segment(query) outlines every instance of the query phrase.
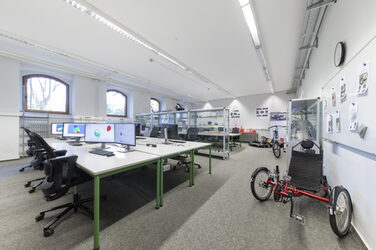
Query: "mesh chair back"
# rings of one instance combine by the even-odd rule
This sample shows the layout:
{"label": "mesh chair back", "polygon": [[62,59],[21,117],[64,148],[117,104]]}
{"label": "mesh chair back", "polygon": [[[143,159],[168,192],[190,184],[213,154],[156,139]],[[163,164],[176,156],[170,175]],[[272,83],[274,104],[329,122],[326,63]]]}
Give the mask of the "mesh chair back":
{"label": "mesh chair back", "polygon": [[199,128],[189,128],[187,132],[186,139],[188,141],[196,141],[198,136],[199,130]]}
{"label": "mesh chair back", "polygon": [[151,133],[150,132],[150,137],[158,137],[158,132],[159,134],[160,127],[153,127]]}

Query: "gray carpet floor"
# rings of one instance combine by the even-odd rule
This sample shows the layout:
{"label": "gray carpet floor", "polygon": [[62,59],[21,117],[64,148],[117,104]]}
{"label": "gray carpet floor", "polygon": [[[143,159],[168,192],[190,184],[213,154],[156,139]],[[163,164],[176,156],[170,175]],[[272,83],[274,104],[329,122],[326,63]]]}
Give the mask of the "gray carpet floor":
{"label": "gray carpet floor", "polygon": [[[250,173],[259,166],[273,167],[278,164],[284,174],[286,168],[284,155],[279,159],[275,159],[270,149],[252,148],[243,144],[242,148],[235,149],[229,160],[213,159],[213,175],[208,175],[208,158],[203,156],[194,157],[203,169],[196,169],[195,182],[194,187],[188,187],[188,175],[182,167],[176,171],[165,172],[164,178],[165,184],[164,207],[155,210],[155,168],[151,166],[129,174],[101,180],[101,194],[107,195],[107,200],[101,202],[100,220],[101,224],[100,241],[102,249],[367,249],[352,228],[347,237],[340,239],[331,231],[326,204],[307,198],[296,199],[296,211],[305,216],[306,222],[304,226],[293,221],[289,217],[290,206],[276,203],[271,199],[260,204],[252,195],[249,187]],[[72,195],[67,195],[55,201],[47,202],[42,198],[42,193],[39,189],[31,195],[23,185],[27,180],[43,176],[43,172],[31,170],[19,173],[18,169],[27,163],[31,159],[23,159],[15,161],[0,162],[0,249],[93,249],[93,221],[83,213],[69,214],[55,229],[55,233],[49,238],[43,237],[42,228],[57,213],[53,212],[40,222],[35,222],[34,218],[42,210],[71,201]],[[92,196],[93,182],[88,182],[78,188],[83,197]]]}

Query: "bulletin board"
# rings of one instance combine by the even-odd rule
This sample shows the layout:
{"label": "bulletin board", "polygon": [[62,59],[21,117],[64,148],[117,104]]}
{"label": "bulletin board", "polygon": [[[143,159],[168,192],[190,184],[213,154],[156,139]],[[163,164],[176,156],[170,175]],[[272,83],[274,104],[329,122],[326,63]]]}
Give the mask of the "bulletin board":
{"label": "bulletin board", "polygon": [[[363,51],[353,60],[347,63],[337,74],[331,81],[322,88],[322,131],[324,139],[348,146],[371,154],[376,154],[376,59],[376,43],[373,41],[373,45]],[[367,126],[367,130],[363,139],[358,134],[362,125]]]}

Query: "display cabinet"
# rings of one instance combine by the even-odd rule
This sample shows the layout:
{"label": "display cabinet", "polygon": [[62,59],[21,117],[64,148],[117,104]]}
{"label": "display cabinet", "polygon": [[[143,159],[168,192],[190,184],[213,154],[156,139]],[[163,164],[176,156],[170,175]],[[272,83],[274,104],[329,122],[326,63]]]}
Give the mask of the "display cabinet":
{"label": "display cabinet", "polygon": [[[214,109],[189,110],[189,127],[196,127],[200,129],[199,136],[201,141],[208,142],[212,143],[213,147],[212,154],[218,156],[223,157],[224,159],[229,157],[230,148],[229,125],[229,109],[225,108],[218,108]],[[200,150],[200,153],[207,153],[206,150]]]}
{"label": "display cabinet", "polygon": [[169,124],[177,124],[178,126],[178,130],[179,134],[186,134],[189,126],[189,112],[187,111],[177,111],[175,112],[169,112]]}
{"label": "display cabinet", "polygon": [[168,119],[168,112],[159,112],[157,113],[153,113],[151,114],[152,118],[152,126],[160,126],[162,124],[168,124],[169,120]]}
{"label": "display cabinet", "polygon": [[136,115],[136,122],[140,124],[141,126],[141,133],[145,135],[146,134],[147,136],[150,132],[152,127],[152,115],[150,114],[138,114],[140,115]]}
{"label": "display cabinet", "polygon": [[[320,127],[321,119],[321,114],[320,110],[321,104],[320,98],[316,98],[314,99],[292,99],[289,104],[288,129],[288,136],[287,159],[287,163],[289,163],[292,149],[292,147],[301,141],[307,139],[311,140],[317,144],[317,145],[321,145],[321,125]],[[320,149],[314,147],[317,151]]]}

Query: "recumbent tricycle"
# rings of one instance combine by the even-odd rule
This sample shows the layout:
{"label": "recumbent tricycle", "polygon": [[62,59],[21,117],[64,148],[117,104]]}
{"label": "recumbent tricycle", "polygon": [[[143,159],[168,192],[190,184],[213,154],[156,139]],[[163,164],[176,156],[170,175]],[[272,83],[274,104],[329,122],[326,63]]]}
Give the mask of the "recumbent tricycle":
{"label": "recumbent tricycle", "polygon": [[[311,140],[304,140],[292,147],[291,161],[289,167],[288,174],[281,179],[278,165],[274,172],[265,167],[258,167],[252,174],[250,184],[252,193],[257,200],[262,201],[267,201],[273,192],[275,202],[288,203],[289,201],[291,205],[290,216],[298,222],[304,224],[304,217],[293,212],[294,204],[294,198],[300,196],[306,196],[328,203],[329,213],[329,219],[332,230],[340,237],[344,237],[348,232],[351,225],[352,211],[352,204],[349,192],[343,186],[336,186],[333,190],[328,184],[326,178],[323,174],[322,163],[323,163],[321,148]],[[320,153],[316,154],[313,148],[315,146],[318,148]],[[293,150],[300,145],[301,151]],[[323,195],[317,195],[322,190]]]}

